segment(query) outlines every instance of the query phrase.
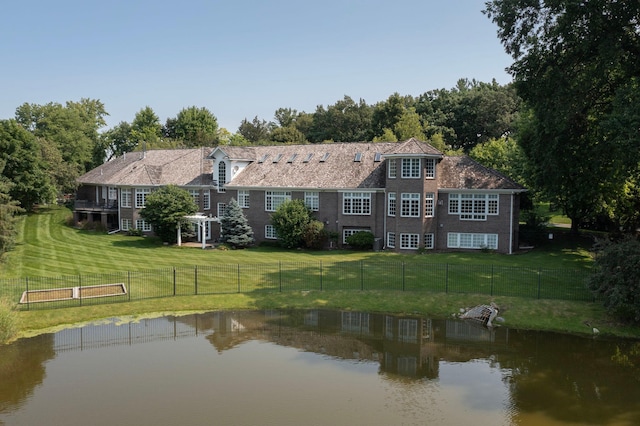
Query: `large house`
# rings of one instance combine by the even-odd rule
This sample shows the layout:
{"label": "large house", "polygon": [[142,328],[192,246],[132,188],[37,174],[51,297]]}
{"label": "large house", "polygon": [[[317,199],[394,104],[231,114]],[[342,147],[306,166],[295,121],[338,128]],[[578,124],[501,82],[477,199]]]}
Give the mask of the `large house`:
{"label": "large house", "polygon": [[[128,153],[102,165],[80,177],[74,212],[75,221],[99,222],[114,230],[126,231],[134,228],[150,233],[153,229],[139,215],[148,194],[156,188],[173,183],[189,191],[204,217],[220,217],[233,197],[243,209],[257,242],[278,239],[269,217],[285,200],[302,199],[329,231],[339,235],[337,245],[344,246],[348,236],[361,230],[375,234],[376,248],[396,251],[480,249],[488,249],[503,253],[512,253],[517,250],[520,196],[526,189],[494,170],[485,167],[466,156],[447,156],[425,142],[410,139],[401,143],[344,143],[240,147],[224,146],[209,148],[162,150]],[[219,224],[207,220],[206,238],[215,241],[221,236]]]}

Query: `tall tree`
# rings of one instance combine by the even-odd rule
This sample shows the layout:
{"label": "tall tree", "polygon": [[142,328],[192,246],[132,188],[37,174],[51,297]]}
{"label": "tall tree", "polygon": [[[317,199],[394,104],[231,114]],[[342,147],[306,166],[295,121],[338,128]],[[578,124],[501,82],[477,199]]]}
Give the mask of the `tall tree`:
{"label": "tall tree", "polygon": [[[415,106],[415,100],[409,96],[402,96],[396,92],[390,96],[387,100],[378,103],[373,107],[372,118],[372,130],[375,135],[379,137],[384,133],[384,129],[395,129],[398,123],[402,118],[408,108]],[[403,139],[396,134],[396,137],[401,140]]]}
{"label": "tall tree", "polygon": [[499,26],[498,34],[506,50],[515,60],[510,69],[518,93],[532,110],[518,138],[534,170],[535,183],[564,207],[566,213],[572,220],[572,229],[575,233],[582,222],[602,213],[603,208],[619,195],[624,183],[635,170],[640,158],[640,133],[625,128],[619,122],[636,123],[640,106],[638,92],[640,85],[640,3],[636,1],[594,0],[578,2],[571,0],[541,1],[495,0],[486,3],[485,13]]}
{"label": "tall tree", "polygon": [[346,96],[341,100],[337,101],[334,105],[330,105],[325,109],[322,105],[318,106],[314,115],[313,125],[310,131],[309,140],[314,143],[326,141],[330,140],[338,142],[347,142],[368,141],[372,139],[373,135],[371,127],[373,109],[361,98],[357,104],[350,96]]}
{"label": "tall tree", "polygon": [[144,143],[153,144],[157,143],[160,139],[162,135],[162,125],[161,125],[158,117],[151,107],[147,106],[137,112],[131,124],[131,138],[136,141],[137,145],[140,146]]}
{"label": "tall tree", "polygon": [[445,142],[455,149],[462,148],[468,152],[475,144],[502,137],[511,133],[520,107],[520,99],[511,85],[502,86],[493,81],[489,83],[480,82],[475,80],[459,79],[455,87],[450,90],[441,89],[428,92],[420,96],[416,102],[416,110],[425,122],[431,125],[426,129],[429,136],[436,133],[440,133],[445,137]]}
{"label": "tall tree", "polygon": [[106,161],[111,160],[112,158],[120,156],[128,152],[134,151],[138,145],[138,141],[133,138],[132,133],[132,126],[127,122],[122,121],[118,124],[101,135],[101,140],[103,148],[106,154]]}
{"label": "tall tree", "polygon": [[238,133],[247,140],[254,144],[261,144],[268,143],[272,128],[272,124],[260,119],[256,115],[250,123],[245,117],[238,128]]}
{"label": "tall tree", "polygon": [[[16,121],[39,138],[44,139],[55,144],[60,152],[64,162],[68,163],[67,170],[74,174],[67,177],[66,181],[74,180],[79,175],[102,163],[105,155],[98,131],[105,123],[104,118],[107,114],[102,103],[98,100],[82,99],[78,102],[69,101],[64,105],[56,103],[41,105],[25,103],[16,109]],[[59,188],[60,192],[65,189]]]}
{"label": "tall tree", "polygon": [[186,147],[214,146],[218,141],[218,125],[217,118],[207,109],[203,107],[199,108],[195,106],[191,106],[180,111],[175,119],[168,119],[167,121],[165,133],[171,137],[182,141]]}
{"label": "tall tree", "polygon": [[12,199],[10,194],[12,183],[2,174],[5,166],[5,160],[0,160],[0,261],[5,253],[12,249],[15,244],[15,239],[17,235],[16,224],[18,214],[24,211],[19,205],[18,201]]}
{"label": "tall tree", "polygon": [[424,129],[419,115],[416,113],[415,108],[411,107],[404,110],[400,118],[394,126],[394,132],[400,142],[411,138],[415,138],[421,140],[425,140]]}
{"label": "tall tree", "polygon": [[38,141],[34,135],[26,130],[14,120],[0,120],[0,162],[4,164],[2,175],[12,183],[9,192],[12,199],[18,201],[24,209],[31,210],[36,203],[55,201],[56,191],[50,181],[49,176],[45,170],[46,165],[42,159]]}

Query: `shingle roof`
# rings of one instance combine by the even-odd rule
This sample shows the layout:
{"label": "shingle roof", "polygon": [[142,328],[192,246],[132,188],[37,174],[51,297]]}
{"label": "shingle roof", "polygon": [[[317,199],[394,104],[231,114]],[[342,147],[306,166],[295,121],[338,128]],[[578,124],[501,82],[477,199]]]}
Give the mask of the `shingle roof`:
{"label": "shingle roof", "polygon": [[438,187],[442,189],[493,189],[524,190],[525,188],[493,169],[488,168],[484,166],[467,156],[445,156],[442,161],[438,177]]}
{"label": "shingle roof", "polygon": [[[261,146],[253,147],[255,160],[236,177],[227,183],[226,187],[266,187],[336,189],[347,188],[383,188],[385,184],[385,169],[381,154],[391,148],[396,143],[332,143],[324,144]],[[232,153],[223,148],[223,151],[232,157]]]}
{"label": "shingle roof", "polygon": [[443,156],[443,153],[438,150],[429,144],[418,140],[414,138],[411,138],[406,141],[402,142],[394,143],[390,144],[390,148],[384,153],[387,155],[416,154],[432,156]]}
{"label": "shingle roof", "polygon": [[179,186],[200,185],[212,185],[212,166],[210,161],[204,160],[212,148],[196,148],[194,149],[157,150],[151,150],[144,152],[132,152],[116,158],[90,171],[78,178],[78,182],[82,184],[93,184],[114,186],[119,185],[153,186],[174,184]]}
{"label": "shingle roof", "polygon": [[[388,155],[415,154],[442,158],[438,173],[438,187],[442,189],[498,189],[525,190],[522,186],[494,170],[483,166],[467,156],[445,156],[431,145],[414,139],[398,143],[342,143],[240,147],[225,146],[217,148],[226,154],[230,160],[246,161],[248,165],[225,185],[230,188],[246,188],[347,189],[351,188],[370,189],[385,188],[386,170],[384,157]],[[128,153],[96,168],[78,178],[78,183],[114,186],[158,186],[172,184],[183,186],[213,185],[212,174],[212,162],[207,159],[213,148],[196,148],[192,149],[156,150]]]}

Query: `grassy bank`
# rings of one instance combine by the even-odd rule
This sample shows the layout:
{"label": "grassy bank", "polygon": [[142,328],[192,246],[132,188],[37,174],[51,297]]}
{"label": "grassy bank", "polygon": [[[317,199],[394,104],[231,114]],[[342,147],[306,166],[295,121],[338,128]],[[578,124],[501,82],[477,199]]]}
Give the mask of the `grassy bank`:
{"label": "grassy bank", "polygon": [[597,328],[601,335],[640,338],[640,330],[636,327],[622,327],[610,321],[601,306],[593,303],[501,297],[489,299],[479,295],[425,294],[394,292],[360,292],[348,291],[324,292],[313,291],[264,294],[260,299],[244,294],[205,296],[185,296],[133,302],[38,311],[17,312],[22,327],[20,336],[29,336],[70,326],[75,326],[104,318],[121,318],[125,320],[163,315],[221,310],[266,309],[304,309],[319,308],[418,315],[433,318],[449,318],[459,313],[460,309],[494,301],[502,308],[501,316],[506,320],[503,326],[521,329],[534,329],[591,335],[593,326]]}
{"label": "grassy bank", "polygon": [[[203,250],[196,248],[164,246],[155,239],[120,235],[109,235],[74,229],[66,225],[70,212],[62,208],[51,208],[23,219],[18,245],[0,268],[3,277],[56,276],[216,263],[271,263],[281,261],[321,261],[325,264],[362,261],[377,263],[399,261],[410,263],[424,262],[480,265],[487,264],[518,267],[565,268],[588,270],[592,264],[589,239],[556,238],[543,246],[511,256],[483,252],[400,255],[386,252],[310,251],[285,252],[274,248],[258,248],[246,250]],[[135,317],[173,313],[216,310],[305,308],[317,307],[374,312],[407,313],[436,318],[450,317],[463,308],[494,301],[502,307],[507,327],[590,334],[595,326],[604,334],[640,338],[640,330],[618,326],[610,321],[600,306],[592,303],[505,297],[490,298],[482,295],[415,292],[371,291],[294,291],[275,293],[185,296],[151,299],[131,302],[58,309],[14,312],[22,326],[20,335],[25,336],[108,317]]]}

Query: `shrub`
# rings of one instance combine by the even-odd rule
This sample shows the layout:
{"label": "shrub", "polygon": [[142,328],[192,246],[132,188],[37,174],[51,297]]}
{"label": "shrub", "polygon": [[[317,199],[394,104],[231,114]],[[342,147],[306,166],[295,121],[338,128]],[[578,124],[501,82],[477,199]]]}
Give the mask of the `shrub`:
{"label": "shrub", "polygon": [[375,237],[371,232],[363,231],[359,231],[349,236],[346,240],[347,244],[356,249],[361,250],[365,250],[372,249],[374,243]]}
{"label": "shrub", "polygon": [[304,233],[309,223],[313,221],[312,213],[300,198],[293,200],[289,200],[281,204],[275,212],[271,216],[271,221],[278,237],[278,240],[283,248],[297,248],[302,246],[304,242]]}
{"label": "shrub", "polygon": [[15,338],[19,330],[18,318],[15,309],[15,304],[4,298],[0,298],[0,344],[5,344]]}
{"label": "shrub", "polygon": [[328,240],[328,235],[324,228],[324,223],[316,220],[313,220],[304,228],[303,233],[303,239],[306,247],[312,249],[322,249]]}
{"label": "shrub", "polygon": [[597,296],[602,298],[604,306],[611,315],[621,321],[629,323],[640,323],[640,242],[635,238],[628,236],[619,241],[599,241],[596,245],[597,256],[596,256],[594,272],[588,279],[588,288]]}

